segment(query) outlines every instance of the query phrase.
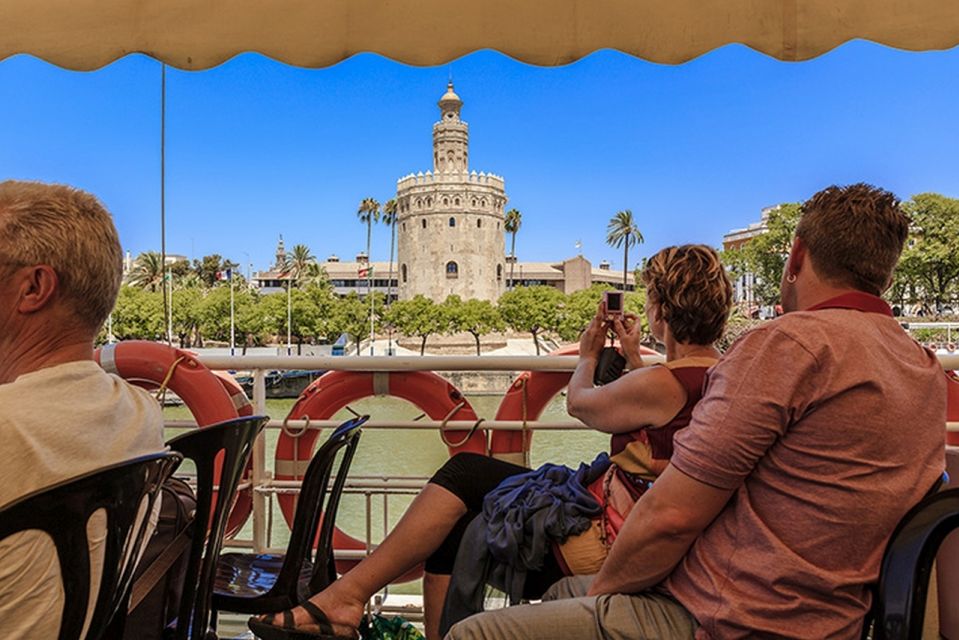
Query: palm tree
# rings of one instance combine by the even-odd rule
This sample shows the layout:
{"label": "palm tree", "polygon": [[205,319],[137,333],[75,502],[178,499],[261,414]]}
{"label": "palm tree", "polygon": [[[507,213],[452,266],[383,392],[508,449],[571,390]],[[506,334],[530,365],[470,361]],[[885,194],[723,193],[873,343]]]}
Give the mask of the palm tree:
{"label": "palm tree", "polygon": [[316,259],[312,254],[309,248],[303,244],[296,244],[286,258],[285,269],[289,274],[289,279],[297,281],[298,285],[301,277],[308,274],[311,266],[316,263]]}
{"label": "palm tree", "polygon": [[149,251],[140,254],[136,259],[132,268],[128,276],[128,283],[134,286],[150,290],[151,292],[155,292],[162,284],[164,276],[164,267],[163,260],[159,252]]}
{"label": "palm tree", "polygon": [[522,215],[519,210],[512,208],[505,215],[504,229],[508,233],[512,234],[511,247],[510,285],[509,287],[510,291],[514,285],[513,275],[516,261],[515,250],[515,245],[516,235],[521,226]]}
{"label": "palm tree", "polygon": [[392,293],[393,264],[396,224],[398,216],[398,206],[396,200],[391,197],[383,206],[383,213],[381,219],[382,222],[390,227],[391,243],[389,263],[388,289],[387,296],[387,305],[390,302]]}
{"label": "palm tree", "polygon": [[643,237],[635,222],[631,210],[627,209],[618,212],[610,219],[607,229],[607,243],[615,248],[624,247],[623,284],[623,289],[626,290],[628,271],[628,252],[630,245],[635,245],[645,242]]}
{"label": "palm tree", "polygon": [[361,202],[358,208],[357,213],[359,220],[367,225],[367,248],[366,252],[367,258],[367,292],[370,304],[370,344],[371,356],[373,351],[374,329],[374,298],[372,290],[372,283],[373,275],[371,257],[371,234],[372,224],[379,221],[380,217],[380,203],[373,198],[364,198]]}

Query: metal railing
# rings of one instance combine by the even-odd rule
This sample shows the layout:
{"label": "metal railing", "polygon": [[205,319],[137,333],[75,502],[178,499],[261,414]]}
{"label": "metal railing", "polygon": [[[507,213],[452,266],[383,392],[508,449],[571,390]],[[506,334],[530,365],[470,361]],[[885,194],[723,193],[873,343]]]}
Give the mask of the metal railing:
{"label": "metal railing", "polygon": [[[569,372],[575,368],[578,358],[574,356],[223,356],[201,356],[197,359],[209,368],[218,370],[251,371],[253,375],[253,403],[256,415],[268,415],[266,403],[266,374],[274,370],[332,370],[383,373],[395,373],[407,371],[503,371],[510,372],[533,371]],[[274,494],[296,492],[298,482],[275,480],[267,470],[265,437],[261,436],[254,447],[252,470],[253,504],[253,540],[235,540],[236,546],[248,546],[260,553],[270,548],[271,500]],[[397,476],[388,478],[351,478],[345,492],[364,494],[367,501],[367,543],[370,539],[371,495],[397,493],[415,493],[423,486],[425,479]],[[383,420],[371,419],[364,429],[437,430],[469,430],[476,421],[398,420]],[[267,425],[268,430],[287,427],[320,429],[333,427],[340,422],[333,420],[285,420],[272,418]],[[571,419],[567,421],[535,421],[533,428],[537,430],[574,430],[586,428],[580,421]],[[530,427],[528,423],[516,420],[485,420],[481,428],[493,430],[520,430]],[[945,369],[959,369],[959,354],[939,354],[939,360]],[[166,426],[177,427],[196,426],[191,421],[168,421]],[[959,431],[959,421],[946,424],[949,431]],[[356,556],[365,552],[349,552],[339,557]],[[650,357],[649,361],[662,361],[661,357]]]}

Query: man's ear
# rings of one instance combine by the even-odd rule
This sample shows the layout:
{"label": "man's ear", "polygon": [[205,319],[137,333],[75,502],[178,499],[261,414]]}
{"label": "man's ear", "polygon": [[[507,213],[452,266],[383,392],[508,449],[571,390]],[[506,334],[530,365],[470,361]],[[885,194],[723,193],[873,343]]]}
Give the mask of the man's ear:
{"label": "man's ear", "polygon": [[59,287],[59,280],[55,270],[48,265],[37,265],[22,269],[26,274],[21,283],[20,289],[21,297],[17,306],[18,310],[23,313],[35,313],[48,305],[55,295]]}
{"label": "man's ear", "polygon": [[807,254],[807,250],[804,244],[800,238],[796,236],[791,247],[786,267],[791,274],[798,275],[802,270],[806,262]]}

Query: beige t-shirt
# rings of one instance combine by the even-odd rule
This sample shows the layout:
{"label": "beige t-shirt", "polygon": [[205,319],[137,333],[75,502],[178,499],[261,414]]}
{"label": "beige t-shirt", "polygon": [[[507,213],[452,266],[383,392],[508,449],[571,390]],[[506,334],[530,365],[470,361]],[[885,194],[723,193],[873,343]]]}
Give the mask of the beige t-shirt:
{"label": "beige t-shirt", "polygon": [[937,359],[907,336],[880,299],[856,293],[834,304],[860,305],[868,311],[847,307],[790,313],[743,336],[709,373],[706,393],[695,409],[690,425],[675,435],[674,467],[705,484],[736,491],[729,503],[694,543],[665,585],[702,625],[696,638],[796,637],[857,639],[870,601],[865,585],[877,579],[882,552],[896,524],[941,475],[944,467],[945,377]]}
{"label": "beige t-shirt", "polygon": [[[158,404],[147,392],[105,372],[94,361],[78,361],[36,371],[21,376],[11,383],[0,385],[0,439],[4,454],[0,470],[0,508],[30,493],[108,465],[164,450],[162,413]],[[48,536],[35,532],[24,532],[0,541],[0,616],[5,640],[55,638],[58,634],[64,596],[54,544]],[[93,565],[91,571],[94,583],[98,584],[99,576],[96,570],[102,561],[103,519],[96,513],[88,524]]]}

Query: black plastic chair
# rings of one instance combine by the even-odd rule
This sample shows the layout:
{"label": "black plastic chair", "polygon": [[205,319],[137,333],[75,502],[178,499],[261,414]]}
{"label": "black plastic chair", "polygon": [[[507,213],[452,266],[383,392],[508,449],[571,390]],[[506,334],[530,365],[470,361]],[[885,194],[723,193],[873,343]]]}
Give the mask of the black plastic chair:
{"label": "black plastic chair", "polygon": [[[237,487],[250,457],[255,440],[268,421],[269,417],[254,416],[235,419],[191,431],[171,439],[167,445],[195,464],[197,476],[197,505],[193,526],[206,525],[205,535],[193,534],[183,593],[173,634],[177,640],[200,640],[208,636],[213,582],[230,508],[233,504]],[[216,458],[222,453],[221,471],[218,478],[214,477]]]}
{"label": "black plastic chair", "polygon": [[863,635],[865,638],[871,618],[873,640],[921,640],[928,588],[934,561],[942,541],[951,532],[959,527],[959,489],[951,489],[928,496],[911,510],[901,521],[890,540],[883,558],[877,592]]}
{"label": "black plastic chair", "polygon": [[0,510],[0,539],[25,530],[38,530],[48,534],[56,546],[63,586],[64,604],[58,640],[80,639],[87,616],[90,599],[90,562],[87,526],[90,515],[102,508],[106,514],[103,567],[86,638],[95,640],[122,632],[136,561],[145,542],[149,519],[161,486],[181,460],[181,456],[174,453],[158,453],[110,466],[31,494]]}
{"label": "black plastic chair", "polygon": [[[360,428],[370,417],[361,416],[341,424],[314,456],[304,476],[297,504],[288,548],[284,555],[231,553],[222,555],[218,566],[213,601],[213,609],[248,614],[272,613],[291,608],[310,595],[323,589],[336,579],[332,542],[336,513],[351,463],[361,435]],[[332,488],[327,492],[337,453],[344,450],[335,474]]]}

